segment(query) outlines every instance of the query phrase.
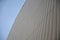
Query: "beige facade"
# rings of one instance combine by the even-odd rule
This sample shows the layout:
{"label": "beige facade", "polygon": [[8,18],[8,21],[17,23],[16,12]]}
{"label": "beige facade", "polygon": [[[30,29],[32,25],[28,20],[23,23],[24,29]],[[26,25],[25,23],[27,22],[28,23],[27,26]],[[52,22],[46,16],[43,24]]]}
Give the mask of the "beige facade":
{"label": "beige facade", "polygon": [[60,7],[59,9],[60,5],[59,7],[59,1],[57,0],[26,0],[26,1],[21,11],[18,15],[15,21],[15,23],[14,23],[12,28],[8,37],[8,40],[60,40],[59,38],[60,34],[60,30],[59,32],[60,28]]}

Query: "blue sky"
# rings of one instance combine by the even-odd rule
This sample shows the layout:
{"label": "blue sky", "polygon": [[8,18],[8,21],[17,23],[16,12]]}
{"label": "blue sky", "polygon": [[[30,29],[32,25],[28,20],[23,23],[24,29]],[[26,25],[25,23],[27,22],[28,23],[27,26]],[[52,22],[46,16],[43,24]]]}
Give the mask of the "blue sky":
{"label": "blue sky", "polygon": [[24,4],[25,0],[0,0],[0,40],[6,40],[10,31],[15,19],[16,19],[16,17]]}

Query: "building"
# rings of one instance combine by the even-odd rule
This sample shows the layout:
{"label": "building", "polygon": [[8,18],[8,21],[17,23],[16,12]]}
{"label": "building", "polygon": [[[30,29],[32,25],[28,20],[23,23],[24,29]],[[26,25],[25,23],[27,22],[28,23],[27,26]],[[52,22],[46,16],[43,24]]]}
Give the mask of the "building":
{"label": "building", "polygon": [[59,2],[60,4],[59,0],[26,0],[26,1],[21,11],[18,15],[15,21],[15,23],[14,23],[12,28],[8,37],[8,40],[59,40],[60,34],[60,30],[59,32],[60,28],[60,11],[59,6],[60,8]]}

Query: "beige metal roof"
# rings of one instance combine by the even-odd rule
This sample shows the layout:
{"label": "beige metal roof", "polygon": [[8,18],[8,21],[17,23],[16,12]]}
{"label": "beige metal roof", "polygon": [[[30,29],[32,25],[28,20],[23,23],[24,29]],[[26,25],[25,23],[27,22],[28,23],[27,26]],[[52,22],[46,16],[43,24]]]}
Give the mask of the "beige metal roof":
{"label": "beige metal roof", "polygon": [[24,7],[23,7],[21,12],[20,13],[17,17],[14,24],[13,25],[13,26],[10,33],[8,37],[8,40],[59,40],[59,34],[60,36],[59,32],[60,34],[59,28],[60,30],[60,14],[59,9],[60,11],[59,6],[59,2],[56,1],[58,0],[26,0]]}

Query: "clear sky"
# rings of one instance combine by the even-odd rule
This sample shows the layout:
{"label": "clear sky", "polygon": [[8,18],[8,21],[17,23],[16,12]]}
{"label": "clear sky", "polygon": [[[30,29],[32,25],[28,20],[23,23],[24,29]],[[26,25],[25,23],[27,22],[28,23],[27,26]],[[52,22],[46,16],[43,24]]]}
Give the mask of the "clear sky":
{"label": "clear sky", "polygon": [[0,40],[6,40],[10,31],[15,19],[16,19],[16,17],[21,9],[25,1],[26,0],[0,0]]}

